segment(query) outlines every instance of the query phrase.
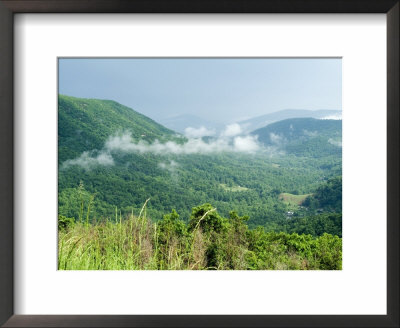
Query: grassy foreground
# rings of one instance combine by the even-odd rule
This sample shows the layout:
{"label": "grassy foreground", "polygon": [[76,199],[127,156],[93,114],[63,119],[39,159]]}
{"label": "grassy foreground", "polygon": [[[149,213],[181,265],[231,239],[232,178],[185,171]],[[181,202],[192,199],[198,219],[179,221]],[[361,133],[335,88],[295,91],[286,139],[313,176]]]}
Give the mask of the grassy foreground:
{"label": "grassy foreground", "polygon": [[116,220],[94,223],[73,221],[64,217],[59,217],[59,235],[58,268],[62,270],[202,270],[206,269],[225,270],[340,270],[342,263],[342,238],[328,234],[317,237],[306,235],[266,232],[261,227],[253,230],[248,229],[246,222],[248,217],[240,217],[232,211],[229,218],[223,218],[209,203],[193,208],[189,223],[183,222],[174,210],[156,224],[141,214],[137,217],[132,215],[126,219],[116,216]]}

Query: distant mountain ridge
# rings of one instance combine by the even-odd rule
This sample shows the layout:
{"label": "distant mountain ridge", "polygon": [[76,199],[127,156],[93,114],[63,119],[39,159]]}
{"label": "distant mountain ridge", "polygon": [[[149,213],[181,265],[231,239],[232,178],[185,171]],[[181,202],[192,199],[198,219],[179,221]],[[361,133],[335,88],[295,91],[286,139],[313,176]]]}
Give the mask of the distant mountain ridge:
{"label": "distant mountain ridge", "polygon": [[[311,110],[291,109],[287,109],[239,121],[235,121],[240,125],[243,133],[249,133],[257,129],[264,127],[269,124],[279,121],[292,118],[304,118],[327,119],[341,119],[342,114],[342,110]],[[186,129],[190,127],[197,129],[203,127],[217,135],[224,131],[225,127],[230,124],[235,123],[228,115],[225,123],[205,119],[193,114],[184,114],[171,117],[158,119],[158,122],[168,128],[178,132],[184,134]]]}
{"label": "distant mountain ridge", "polygon": [[249,119],[238,122],[245,131],[248,132],[264,127],[270,124],[275,122],[293,118],[303,118],[326,119],[341,119],[342,115],[342,110],[311,110],[291,109],[287,109],[259,116]]}

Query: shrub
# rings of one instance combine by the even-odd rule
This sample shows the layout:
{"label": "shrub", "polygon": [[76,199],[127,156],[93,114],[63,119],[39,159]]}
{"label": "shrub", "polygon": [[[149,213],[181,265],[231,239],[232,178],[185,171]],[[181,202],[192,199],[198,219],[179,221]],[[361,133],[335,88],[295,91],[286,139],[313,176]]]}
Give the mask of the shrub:
{"label": "shrub", "polygon": [[75,219],[73,218],[67,218],[66,216],[60,215],[58,217],[58,230],[65,230],[69,228],[74,225],[75,221]]}

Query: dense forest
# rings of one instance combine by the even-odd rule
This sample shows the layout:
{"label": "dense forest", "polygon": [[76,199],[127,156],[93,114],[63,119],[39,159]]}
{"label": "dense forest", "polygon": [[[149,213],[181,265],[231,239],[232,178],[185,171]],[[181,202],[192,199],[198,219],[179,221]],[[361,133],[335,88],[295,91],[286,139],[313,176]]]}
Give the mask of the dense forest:
{"label": "dense forest", "polygon": [[[288,246],[289,240],[300,238],[312,248],[330,238],[339,238],[335,247],[341,243],[342,228],[341,133],[341,121],[306,118],[295,118],[273,123],[236,140],[227,140],[214,137],[192,140],[165,127],[137,112],[114,101],[76,98],[60,95],[58,123],[58,160],[59,166],[58,193],[60,240],[64,240],[64,248],[74,245],[65,241],[71,232],[82,233],[89,229],[90,235],[104,233],[105,229],[116,229],[115,222],[123,229],[119,238],[123,238],[131,227],[128,223],[141,221],[148,229],[156,229],[158,237],[163,234],[161,228],[171,220],[180,227],[181,234],[176,235],[173,243],[181,243],[176,254],[182,264],[179,268],[189,268],[193,263],[187,248],[197,235],[193,231],[193,223],[198,216],[195,209],[211,203],[215,214],[208,214],[201,222],[207,222],[210,215],[217,216],[224,229],[207,231],[208,225],[199,227],[207,252],[227,238],[234,238],[243,252],[243,263],[238,266],[226,262],[228,250],[219,249],[217,258],[224,259],[217,263],[205,255],[199,268],[280,268],[298,268],[287,264],[287,259],[273,265],[261,253],[262,246],[277,247],[287,256],[291,254],[305,261],[304,268],[327,269],[321,261],[313,262],[308,255]],[[236,141],[257,141],[256,152],[237,147]],[[148,264],[151,268],[164,268],[159,255],[155,256]],[[152,252],[163,247],[158,240],[148,239]],[[240,222],[242,234],[233,233],[236,222]],[[88,237],[83,236],[79,243],[84,243]],[[338,262],[329,268],[339,268]],[[140,215],[144,205],[145,216]]]}
{"label": "dense forest", "polygon": [[258,135],[260,141],[269,146],[278,146],[285,150],[286,153],[302,157],[315,158],[319,158],[332,156],[341,157],[341,147],[342,125],[341,120],[323,120],[311,118],[294,118],[273,123],[267,126],[252,132],[252,134]]}

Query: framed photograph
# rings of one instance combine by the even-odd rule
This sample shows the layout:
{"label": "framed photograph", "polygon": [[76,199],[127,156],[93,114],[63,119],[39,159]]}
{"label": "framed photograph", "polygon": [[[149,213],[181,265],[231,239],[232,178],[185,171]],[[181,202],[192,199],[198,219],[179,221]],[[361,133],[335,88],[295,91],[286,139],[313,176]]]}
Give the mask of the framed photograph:
{"label": "framed photograph", "polygon": [[103,1],[5,1],[0,1],[1,125],[1,146],[0,171],[2,216],[0,222],[0,323],[6,327],[71,326],[76,327],[127,326],[217,326],[316,327],[349,326],[399,327],[399,278],[399,1],[250,1],[215,2]]}

